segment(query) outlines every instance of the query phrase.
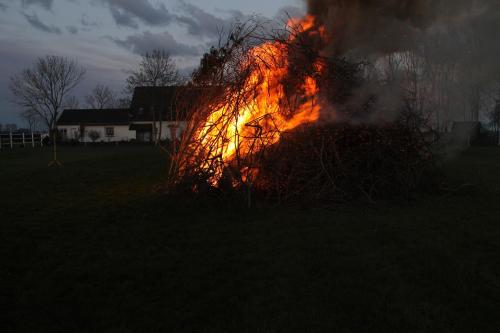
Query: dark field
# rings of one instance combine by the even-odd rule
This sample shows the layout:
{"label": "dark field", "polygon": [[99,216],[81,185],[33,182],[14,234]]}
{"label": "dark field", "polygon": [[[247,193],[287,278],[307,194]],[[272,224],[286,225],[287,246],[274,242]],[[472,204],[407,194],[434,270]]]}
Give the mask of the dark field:
{"label": "dark field", "polygon": [[496,332],[500,330],[500,148],[473,148],[445,166],[453,192],[421,197],[412,202],[347,205],[336,209],[262,208],[252,211],[197,205],[180,205],[152,193],[150,188],[165,175],[166,161],[153,147],[62,148],[60,155],[65,167],[49,170],[50,150],[30,150],[0,151],[0,332],[398,332]]}

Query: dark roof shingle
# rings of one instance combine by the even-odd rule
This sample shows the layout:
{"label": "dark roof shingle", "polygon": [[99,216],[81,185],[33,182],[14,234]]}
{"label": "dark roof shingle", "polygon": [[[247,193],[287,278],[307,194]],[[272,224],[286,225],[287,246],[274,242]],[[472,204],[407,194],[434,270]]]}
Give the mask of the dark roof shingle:
{"label": "dark roof shingle", "polygon": [[69,109],[63,111],[57,122],[58,125],[128,125],[130,121],[129,109],[104,109],[100,110],[94,109]]}
{"label": "dark roof shingle", "polygon": [[[168,86],[164,87],[135,87],[133,97],[131,104],[132,121],[151,121],[154,119],[158,120],[159,111],[161,110],[162,120],[167,121],[181,121],[186,120],[189,109],[201,94],[201,90],[193,87],[183,86]],[[153,116],[153,109],[155,114]]]}

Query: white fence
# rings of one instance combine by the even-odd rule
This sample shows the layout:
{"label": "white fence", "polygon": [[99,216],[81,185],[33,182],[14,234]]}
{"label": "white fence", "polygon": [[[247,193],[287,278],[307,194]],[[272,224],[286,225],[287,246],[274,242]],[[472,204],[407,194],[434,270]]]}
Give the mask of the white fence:
{"label": "white fence", "polygon": [[44,138],[47,137],[47,133],[37,132],[0,132],[0,150],[7,149],[12,149],[16,147],[43,147],[44,143]]}

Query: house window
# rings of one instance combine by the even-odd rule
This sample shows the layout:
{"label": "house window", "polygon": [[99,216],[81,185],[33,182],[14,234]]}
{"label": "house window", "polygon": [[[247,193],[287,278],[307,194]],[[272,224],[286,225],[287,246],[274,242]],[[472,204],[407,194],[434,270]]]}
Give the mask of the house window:
{"label": "house window", "polygon": [[114,127],[106,127],[105,130],[106,136],[109,137],[114,137]]}

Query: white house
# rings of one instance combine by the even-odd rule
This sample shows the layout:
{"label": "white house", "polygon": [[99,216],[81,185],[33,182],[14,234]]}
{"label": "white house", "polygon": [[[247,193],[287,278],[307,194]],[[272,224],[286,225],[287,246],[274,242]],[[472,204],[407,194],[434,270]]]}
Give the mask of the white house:
{"label": "white house", "polygon": [[[98,142],[111,142],[128,141],[136,135],[135,131],[130,130],[130,117],[128,109],[105,109],[101,110],[85,109],[72,109],[68,110],[64,110],[57,122],[57,127],[63,141]],[[92,133],[97,133],[96,135],[92,140]]]}
{"label": "white house", "polygon": [[97,142],[113,142],[128,141],[151,142],[161,134],[161,140],[170,140],[174,137],[179,138],[186,127],[186,117],[187,111],[199,93],[192,89],[181,86],[171,86],[167,87],[139,87],[135,89],[130,109],[105,109],[101,110],[91,109],[78,109],[64,110],[57,122],[58,129],[64,141]]}

